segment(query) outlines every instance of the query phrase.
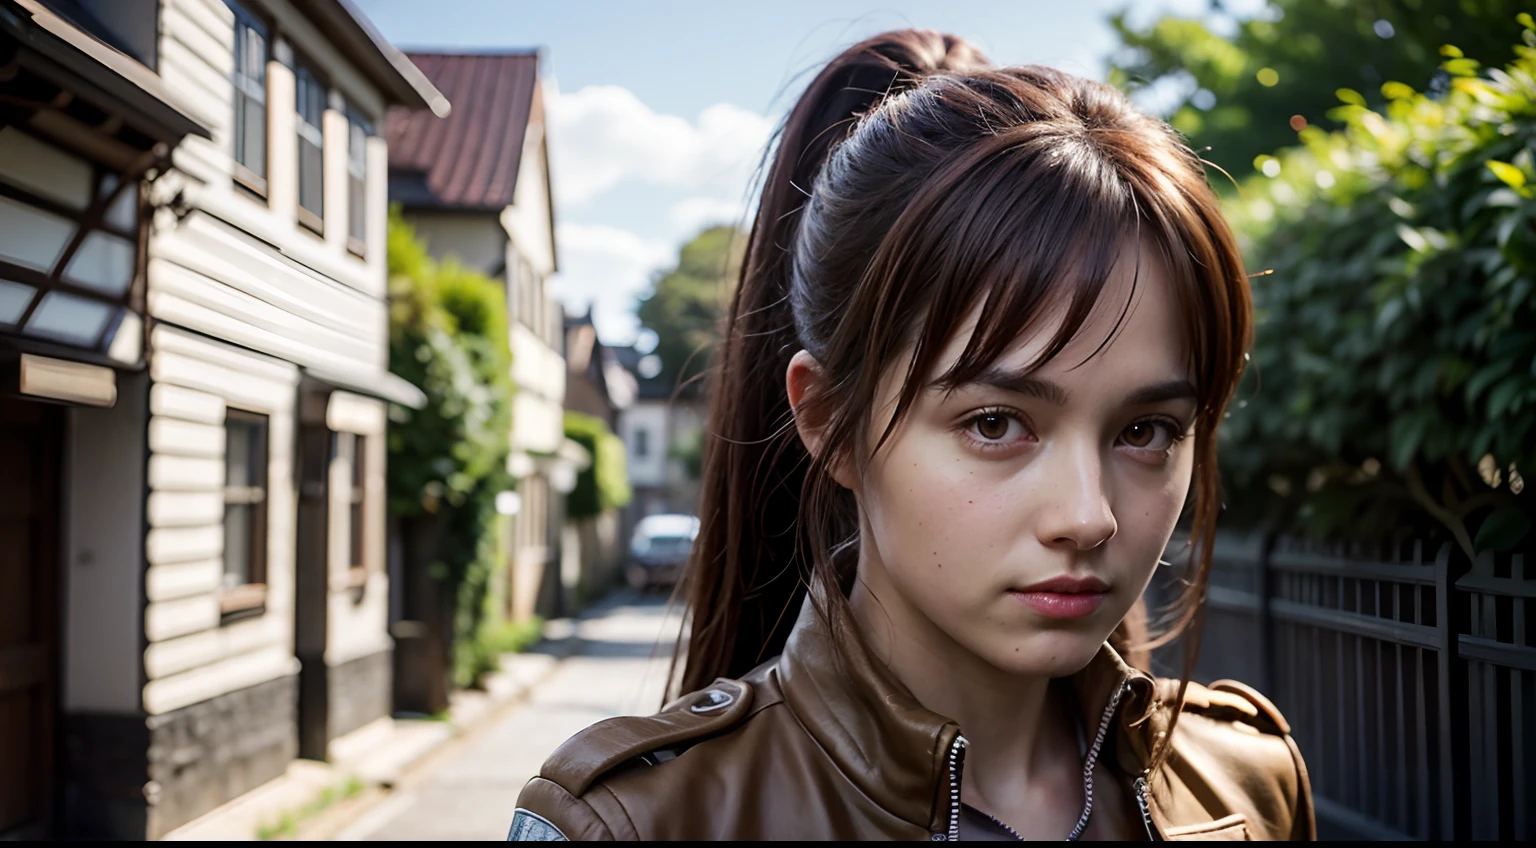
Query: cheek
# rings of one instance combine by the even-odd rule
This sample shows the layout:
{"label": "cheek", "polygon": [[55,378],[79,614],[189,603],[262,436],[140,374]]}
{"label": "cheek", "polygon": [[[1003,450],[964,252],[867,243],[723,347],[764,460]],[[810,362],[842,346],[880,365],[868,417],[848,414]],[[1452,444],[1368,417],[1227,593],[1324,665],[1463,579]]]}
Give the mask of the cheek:
{"label": "cheek", "polygon": [[1126,495],[1116,507],[1117,531],[1113,544],[1123,555],[1109,558],[1110,566],[1137,572],[1142,578],[1149,579],[1170,538],[1184,507],[1190,483],[1190,453],[1186,450],[1178,459],[1172,472],[1160,478],[1150,477],[1131,480],[1121,489]]}
{"label": "cheek", "polygon": [[1005,506],[1010,500],[997,491],[998,481],[989,480],[977,465],[936,437],[931,439],[909,438],[897,444],[866,474],[862,497],[874,544],[886,568],[900,581],[925,584],[942,582],[952,587],[954,579],[977,575],[1010,548],[1020,532]]}

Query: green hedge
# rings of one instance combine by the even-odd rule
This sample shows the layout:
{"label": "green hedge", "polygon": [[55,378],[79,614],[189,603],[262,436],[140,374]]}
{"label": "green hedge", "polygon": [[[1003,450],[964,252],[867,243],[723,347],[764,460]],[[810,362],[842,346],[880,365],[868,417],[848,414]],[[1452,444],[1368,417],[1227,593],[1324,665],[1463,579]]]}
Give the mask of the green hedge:
{"label": "green hedge", "polygon": [[565,435],[587,449],[593,460],[590,466],[579,473],[573,490],[567,497],[567,515],[576,519],[594,517],[610,509],[621,508],[630,502],[632,493],[628,478],[625,446],[620,438],[611,432],[601,419],[585,414],[567,411],[564,420]]}
{"label": "green hedge", "polygon": [[1491,71],[1447,45],[1443,91],[1428,95],[1391,80],[1380,87],[1389,104],[1382,113],[1368,109],[1361,94],[1341,89],[1332,117],[1345,127],[1331,134],[1311,127],[1300,135],[1304,146],[1255,160],[1261,176],[1248,180],[1227,211],[1245,242],[1251,268],[1273,271],[1254,280],[1258,335],[1250,367],[1222,435],[1230,513],[1249,521],[1283,521],[1321,535],[1405,536],[1440,526],[1467,551],[1510,548],[1519,542],[1536,516],[1531,494],[1522,494],[1536,447],[1536,172],[1536,26],[1522,13],[1515,60]]}

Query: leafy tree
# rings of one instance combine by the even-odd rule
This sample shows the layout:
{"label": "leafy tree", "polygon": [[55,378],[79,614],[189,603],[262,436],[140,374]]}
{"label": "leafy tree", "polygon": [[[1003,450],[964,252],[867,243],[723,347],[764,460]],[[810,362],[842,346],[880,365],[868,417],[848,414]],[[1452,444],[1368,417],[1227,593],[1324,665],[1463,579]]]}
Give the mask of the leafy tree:
{"label": "leafy tree", "polygon": [[[1129,25],[1125,11],[1110,18],[1123,46],[1111,60],[1111,81],[1131,91],[1158,82],[1182,86],[1188,91],[1169,113],[1171,124],[1186,134],[1207,159],[1241,180],[1255,168],[1255,157],[1298,142],[1297,130],[1309,125],[1339,128],[1328,116],[1338,87],[1363,92],[1368,107],[1381,108],[1388,101],[1378,93],[1385,82],[1396,81],[1438,94],[1449,77],[1440,70],[1440,45],[1456,44],[1470,55],[1501,63],[1508,57],[1509,29],[1517,13],[1529,7],[1529,0],[1271,0],[1262,13],[1237,23],[1234,38],[1219,37],[1200,21],[1166,16],[1139,30]],[[1224,14],[1221,0],[1210,0],[1213,13]]]}
{"label": "leafy tree", "polygon": [[658,341],[654,354],[661,360],[661,371],[652,379],[670,389],[683,388],[706,371],[718,341],[739,271],[746,239],[734,227],[722,226],[706,230],[682,247],[677,265],[656,278],[651,293],[639,300],[637,315],[642,325],[656,333]]}
{"label": "leafy tree", "polygon": [[1373,111],[1363,95],[1344,89],[1329,116],[1343,128],[1331,133],[1312,126],[1301,134],[1303,145],[1264,159],[1268,176],[1251,177],[1227,207],[1252,259],[1274,272],[1253,281],[1259,327],[1250,370],[1224,431],[1223,461],[1231,484],[1228,501],[1235,511],[1299,520],[1316,533],[1419,534],[1437,522],[1468,553],[1519,544],[1536,517],[1536,502],[1523,488],[1536,456],[1536,71],[1536,21],[1521,13],[1524,30],[1515,62],[1480,77],[1477,62],[1445,47],[1446,93],[1434,97],[1392,80],[1379,87],[1386,108]]}
{"label": "leafy tree", "polygon": [[390,408],[388,487],[390,513],[415,527],[429,526],[437,544],[429,570],[452,604],[450,633],[458,685],[473,685],[487,660],[477,648],[489,583],[498,561],[494,496],[512,485],[505,466],[510,447],[512,383],[504,291],[497,282],[452,262],[434,263],[412,229],[395,210],[390,216],[387,255],[389,274],[391,371],[423,389],[428,403],[420,410]]}

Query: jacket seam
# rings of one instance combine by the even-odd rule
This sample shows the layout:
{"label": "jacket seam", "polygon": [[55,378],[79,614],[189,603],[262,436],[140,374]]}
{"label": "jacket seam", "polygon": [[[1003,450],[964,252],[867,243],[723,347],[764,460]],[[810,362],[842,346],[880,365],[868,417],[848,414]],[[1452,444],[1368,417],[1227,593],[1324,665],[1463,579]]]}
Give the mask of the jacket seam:
{"label": "jacket seam", "polygon": [[1310,779],[1298,746],[1290,734],[1285,734],[1284,738],[1291,755],[1298,781],[1295,799],[1292,810],[1291,839],[1296,841],[1298,828],[1305,830],[1300,838],[1308,841],[1316,840],[1315,808],[1312,803]]}
{"label": "jacket seam", "polygon": [[[627,809],[617,794],[605,783],[600,783],[594,788],[600,788],[608,794],[613,800],[615,804],[623,815],[631,833],[636,840],[641,838],[633,820]],[[612,833],[612,828],[608,827],[610,833]]]}
{"label": "jacket seam", "polygon": [[866,792],[857,781],[847,774],[838,766],[837,761],[809,728],[794,709],[787,698],[782,698],[777,704],[784,707],[806,738],[810,740],[818,752],[823,756],[833,769],[855,792],[892,818],[918,828],[926,833],[930,833],[931,822],[914,822],[893,812]]}

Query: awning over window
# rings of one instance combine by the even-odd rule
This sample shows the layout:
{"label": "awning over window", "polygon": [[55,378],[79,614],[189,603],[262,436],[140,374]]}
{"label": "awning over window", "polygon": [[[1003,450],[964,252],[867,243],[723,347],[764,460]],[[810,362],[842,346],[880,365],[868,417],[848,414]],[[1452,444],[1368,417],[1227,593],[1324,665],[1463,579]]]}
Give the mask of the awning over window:
{"label": "awning over window", "polygon": [[187,133],[210,137],[209,130],[172,101],[158,76],[134,59],[105,44],[33,0],[0,0],[0,235],[0,351],[31,353],[116,367],[137,367],[143,363],[143,205],[140,182],[151,168],[164,168],[172,149]]}

